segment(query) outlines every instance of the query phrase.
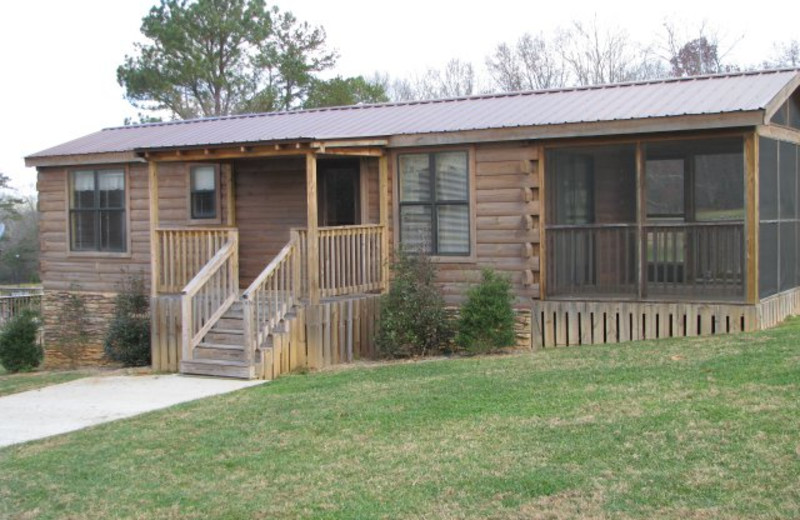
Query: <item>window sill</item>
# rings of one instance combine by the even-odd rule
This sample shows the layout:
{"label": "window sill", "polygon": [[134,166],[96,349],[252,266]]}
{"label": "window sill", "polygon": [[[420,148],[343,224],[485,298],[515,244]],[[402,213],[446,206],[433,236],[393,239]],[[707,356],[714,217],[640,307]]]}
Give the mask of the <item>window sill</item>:
{"label": "window sill", "polygon": [[95,258],[100,259],[107,259],[111,258],[128,259],[132,257],[132,252],[114,252],[92,251],[72,251],[68,251],[66,256],[69,258],[82,258],[91,259]]}
{"label": "window sill", "polygon": [[222,222],[220,217],[212,218],[192,219],[191,218],[187,221],[187,225],[192,226],[221,226]]}
{"label": "window sill", "polygon": [[435,263],[467,264],[477,262],[477,258],[475,255],[465,256],[455,256],[439,255],[435,256],[429,256],[430,260]]}

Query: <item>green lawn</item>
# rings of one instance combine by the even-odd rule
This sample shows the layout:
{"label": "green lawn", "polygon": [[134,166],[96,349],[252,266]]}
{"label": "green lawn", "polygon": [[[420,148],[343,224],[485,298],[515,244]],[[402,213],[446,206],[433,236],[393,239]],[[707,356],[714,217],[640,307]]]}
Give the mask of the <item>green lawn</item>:
{"label": "green lawn", "polygon": [[635,343],[623,346],[563,348],[522,355],[398,364],[285,377],[277,382],[68,435],[0,450],[0,518],[358,518],[678,518],[798,518],[800,509],[800,320],[772,331],[724,338]]}
{"label": "green lawn", "polygon": [[0,397],[2,396],[70,381],[89,375],[91,371],[72,370],[70,371],[51,371],[8,374],[0,365]]}

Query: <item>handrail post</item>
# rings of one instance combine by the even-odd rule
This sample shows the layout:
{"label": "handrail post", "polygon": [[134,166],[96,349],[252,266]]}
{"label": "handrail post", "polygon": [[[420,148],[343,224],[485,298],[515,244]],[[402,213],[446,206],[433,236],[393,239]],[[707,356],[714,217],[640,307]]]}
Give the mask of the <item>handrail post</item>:
{"label": "handrail post", "polygon": [[291,281],[292,287],[291,295],[293,304],[299,300],[299,296],[301,284],[301,261],[302,261],[300,252],[301,250],[299,233],[293,229],[290,233],[290,243],[293,243],[291,256],[292,264],[292,277]]}
{"label": "handrail post", "polygon": [[242,298],[243,321],[244,320],[245,359],[247,363],[252,365],[255,355],[255,350],[257,347],[257,335],[253,302],[247,298]]}
{"label": "handrail post", "polygon": [[191,344],[193,329],[192,296],[185,294],[181,295],[182,317],[181,325],[182,339],[182,361],[189,361],[193,359],[193,350]]}
{"label": "handrail post", "polygon": [[239,295],[239,239],[238,230],[234,229],[228,231],[229,239],[233,245],[233,251],[230,265],[231,270],[232,286],[237,295],[237,300]]}

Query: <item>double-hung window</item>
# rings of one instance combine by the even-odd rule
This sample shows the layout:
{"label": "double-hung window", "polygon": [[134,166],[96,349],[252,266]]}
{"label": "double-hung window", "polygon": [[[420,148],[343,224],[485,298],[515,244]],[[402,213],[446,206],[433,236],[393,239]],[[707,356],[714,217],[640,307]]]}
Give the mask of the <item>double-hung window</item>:
{"label": "double-hung window", "polygon": [[126,218],[125,171],[120,169],[106,169],[102,170],[78,170],[70,172],[70,250],[75,251],[122,252],[127,251]]}
{"label": "double-hung window", "polygon": [[405,249],[412,251],[423,251],[433,255],[469,256],[470,252],[469,162],[467,151],[446,151],[448,152],[405,154],[400,155],[398,161],[400,199],[400,242]]}
{"label": "double-hung window", "polygon": [[218,204],[219,194],[218,169],[216,165],[195,165],[190,167],[190,212],[192,220],[213,220],[218,218]]}

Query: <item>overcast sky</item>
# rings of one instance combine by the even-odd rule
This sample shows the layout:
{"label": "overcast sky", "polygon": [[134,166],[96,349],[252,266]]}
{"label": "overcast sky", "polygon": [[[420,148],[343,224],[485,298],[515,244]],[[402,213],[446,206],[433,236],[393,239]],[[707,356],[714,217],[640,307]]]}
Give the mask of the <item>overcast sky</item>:
{"label": "overcast sky", "polygon": [[[574,19],[591,17],[596,13],[601,23],[625,27],[633,39],[645,42],[654,41],[665,18],[672,18],[682,26],[697,26],[705,19],[719,29],[723,42],[738,42],[729,56],[733,62],[748,64],[762,62],[772,51],[773,42],[799,38],[800,1],[785,1],[746,5],[765,8],[755,12],[732,3],[677,0],[669,2],[574,1],[548,2],[493,0],[485,2],[416,0],[389,3],[372,0],[283,0],[277,5],[296,14],[298,18],[326,28],[329,45],[338,50],[341,56],[335,72],[346,76],[386,71],[394,78],[420,73],[430,67],[439,67],[452,58],[466,59],[482,69],[485,58],[499,41],[512,41],[525,32],[547,32]],[[0,171],[12,177],[13,185],[26,192],[34,191],[35,171],[24,167],[23,156],[109,126],[121,125],[125,117],[135,115],[116,82],[115,71],[138,38],[141,19],[157,0],[29,0],[4,4],[0,24],[0,98],[3,108],[0,121]]]}

